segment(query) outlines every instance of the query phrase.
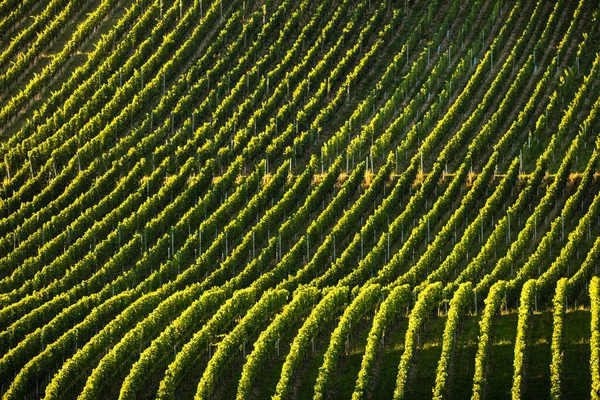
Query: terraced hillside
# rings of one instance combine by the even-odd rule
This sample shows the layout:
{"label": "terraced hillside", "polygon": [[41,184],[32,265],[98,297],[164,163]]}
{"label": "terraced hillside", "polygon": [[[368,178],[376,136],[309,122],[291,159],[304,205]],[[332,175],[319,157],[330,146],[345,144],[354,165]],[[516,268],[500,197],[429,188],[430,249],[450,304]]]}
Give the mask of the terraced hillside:
{"label": "terraced hillside", "polygon": [[600,123],[600,5],[597,1],[319,0],[0,0],[0,371],[0,392],[3,399],[273,398],[277,399],[540,398],[600,398],[600,194],[598,139]]}

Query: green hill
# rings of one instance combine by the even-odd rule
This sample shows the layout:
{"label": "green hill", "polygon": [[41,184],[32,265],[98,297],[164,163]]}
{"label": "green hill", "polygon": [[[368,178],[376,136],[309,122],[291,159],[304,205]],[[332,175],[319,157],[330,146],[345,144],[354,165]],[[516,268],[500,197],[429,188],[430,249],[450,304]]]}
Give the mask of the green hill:
{"label": "green hill", "polygon": [[597,277],[600,248],[600,196],[598,138],[600,123],[600,8],[595,1],[505,1],[245,0],[0,0],[0,393],[3,399],[140,399],[150,398],[401,399],[600,398],[600,282]]}

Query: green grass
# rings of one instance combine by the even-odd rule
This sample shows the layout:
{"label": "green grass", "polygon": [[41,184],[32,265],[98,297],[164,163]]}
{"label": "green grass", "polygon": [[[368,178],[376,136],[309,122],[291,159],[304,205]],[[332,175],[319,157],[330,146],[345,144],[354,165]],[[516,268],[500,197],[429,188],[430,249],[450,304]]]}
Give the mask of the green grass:
{"label": "green grass", "polygon": [[325,352],[327,348],[327,343],[320,343],[318,346],[315,340],[315,353],[312,353],[309,348],[308,358],[302,366],[298,370],[295,383],[292,384],[292,390],[290,394],[290,398],[295,398],[301,400],[309,400],[313,398],[314,392],[314,388],[317,379],[319,368],[323,363]]}
{"label": "green grass", "polygon": [[255,398],[271,398],[274,393],[275,393],[275,389],[280,378],[281,372],[282,367],[285,361],[285,356],[282,352],[281,354],[282,355],[271,364],[267,366],[258,379],[254,388],[254,392]]}
{"label": "green grass", "polygon": [[408,319],[402,318],[393,331],[389,332],[386,336],[386,342],[387,346],[383,355],[380,359],[377,370],[374,372],[373,399],[375,400],[392,398],[395,387],[400,358],[404,350],[404,338],[408,324]]}
{"label": "green grass", "polygon": [[[589,357],[590,317],[589,310],[571,310],[565,314],[564,363],[562,380],[563,398],[569,399],[589,398],[590,386]],[[532,314],[526,353],[522,399],[549,399],[552,322],[551,310]],[[514,348],[518,316],[514,311],[497,317],[493,330],[493,344],[487,366],[487,385],[485,391],[485,399],[509,399],[512,385]],[[408,384],[407,399],[430,399],[435,381],[435,374],[441,350],[441,341],[446,317],[430,319],[421,332],[421,342],[416,351]],[[479,332],[479,316],[469,315],[464,319],[454,350],[448,383],[448,399],[467,399],[471,397],[475,357]],[[380,354],[373,376],[372,399],[389,399],[393,397],[399,361],[404,349],[404,338],[408,321],[404,317],[386,337],[385,351]],[[330,395],[334,395],[336,399],[350,399],[361,364],[369,326],[365,326],[360,329],[352,349],[348,355],[343,355],[339,370],[332,384]],[[321,339],[316,352],[310,355],[298,372],[295,392],[297,399],[312,399],[314,386],[325,351]],[[257,385],[255,392],[258,398],[269,398],[274,392],[285,357],[282,352],[282,357],[268,366]],[[221,398],[234,398],[234,391],[225,389],[220,394],[227,394]]]}
{"label": "green grass", "polygon": [[550,397],[550,378],[551,348],[553,317],[552,313],[547,312],[535,313],[531,316],[527,345],[525,352],[525,363],[522,393],[522,398],[527,399],[546,399]]}
{"label": "green grass", "polygon": [[450,398],[463,399],[470,398],[472,392],[473,378],[475,370],[475,361],[479,332],[479,316],[473,316],[469,315],[463,322],[462,329],[457,338],[455,349],[451,363],[451,372],[447,384],[448,393]]}
{"label": "green grass", "polygon": [[411,367],[411,369],[407,384],[407,388],[406,399],[422,399],[431,397],[435,381],[437,367],[441,353],[442,339],[445,325],[447,317],[431,318],[421,330],[421,342],[417,347]]}
{"label": "green grass", "polygon": [[509,398],[512,385],[514,350],[514,346],[516,335],[516,330],[518,318],[517,312],[499,316],[494,323],[492,344],[490,348],[490,355],[487,365],[487,386],[485,389],[485,398],[489,400],[494,399],[504,399]]}
{"label": "green grass", "polygon": [[343,354],[339,365],[339,369],[331,385],[330,390],[331,394],[335,394],[335,397],[339,399],[351,399],[362,363],[362,359],[364,355],[368,335],[371,328],[372,318],[361,325],[358,334],[355,330],[354,337],[349,338],[351,341],[349,353],[348,355]]}
{"label": "green grass", "polygon": [[590,347],[589,342],[591,334],[590,331],[591,315],[589,310],[576,310],[568,311],[565,315],[563,330],[564,334],[564,352],[563,363],[562,386],[563,398],[568,399],[589,398],[591,386],[591,381],[589,361],[590,357]]}

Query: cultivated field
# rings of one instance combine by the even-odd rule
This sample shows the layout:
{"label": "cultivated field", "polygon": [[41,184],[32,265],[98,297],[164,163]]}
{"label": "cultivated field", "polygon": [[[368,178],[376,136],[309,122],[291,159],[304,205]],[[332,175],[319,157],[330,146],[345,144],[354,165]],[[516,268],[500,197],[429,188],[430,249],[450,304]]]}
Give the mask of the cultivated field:
{"label": "cultivated field", "polygon": [[598,145],[600,129],[600,6],[597,1],[415,0],[0,0],[0,394],[3,399],[253,399],[403,399],[600,398],[600,190]]}

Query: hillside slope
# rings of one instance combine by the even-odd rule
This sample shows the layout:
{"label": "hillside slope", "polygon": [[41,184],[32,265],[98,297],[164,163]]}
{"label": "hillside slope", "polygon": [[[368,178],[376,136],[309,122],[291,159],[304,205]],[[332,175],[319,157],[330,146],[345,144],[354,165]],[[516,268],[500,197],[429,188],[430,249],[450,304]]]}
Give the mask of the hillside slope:
{"label": "hillside slope", "polygon": [[600,9],[596,1],[505,1],[297,0],[85,0],[0,0],[0,284],[0,394],[7,399],[37,398],[124,399],[157,398],[353,398],[563,398],[600,397],[600,282],[596,277],[600,242],[600,196],[598,138],[600,123]]}

